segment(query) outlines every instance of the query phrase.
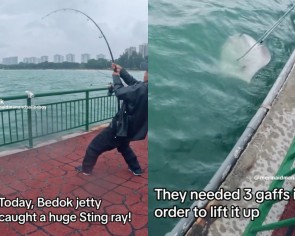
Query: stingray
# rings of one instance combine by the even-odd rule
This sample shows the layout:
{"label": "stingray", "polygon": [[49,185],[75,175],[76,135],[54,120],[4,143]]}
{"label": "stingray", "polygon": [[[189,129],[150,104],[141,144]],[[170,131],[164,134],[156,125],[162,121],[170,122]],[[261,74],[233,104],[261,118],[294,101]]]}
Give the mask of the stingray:
{"label": "stingray", "polygon": [[[245,81],[250,82],[252,78],[258,71],[269,63],[271,59],[271,55],[269,51],[265,45],[261,44],[256,44],[256,40],[250,36],[245,34],[230,36],[223,46],[221,52],[221,61],[220,65],[221,73],[225,76],[233,77],[241,79]],[[248,52],[246,51],[252,48],[247,54],[242,57],[242,53]]]}
{"label": "stingray", "polygon": [[220,65],[221,73],[226,76],[239,78],[245,81],[250,82],[253,77],[258,71],[264,67],[269,63],[271,59],[271,55],[268,49],[263,43],[264,41],[272,32],[285,18],[295,7],[295,5],[291,5],[291,7],[285,12],[283,16],[273,24],[271,28],[266,31],[258,40],[253,39],[252,37],[246,34],[233,35],[226,41],[221,50],[221,54],[220,58],[221,60]]}

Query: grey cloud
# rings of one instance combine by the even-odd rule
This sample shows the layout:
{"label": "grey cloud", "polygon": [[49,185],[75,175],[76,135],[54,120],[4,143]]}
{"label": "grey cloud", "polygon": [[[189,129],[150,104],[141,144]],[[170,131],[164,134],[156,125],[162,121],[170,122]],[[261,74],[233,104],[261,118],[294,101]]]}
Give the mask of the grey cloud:
{"label": "grey cloud", "polygon": [[101,28],[106,36],[111,46],[114,56],[118,57],[127,47],[134,46],[147,42],[148,23],[147,0],[70,0],[66,1],[54,0],[49,1],[41,0],[2,0],[0,7],[0,28],[1,32],[0,43],[0,63],[3,57],[18,55],[21,60],[24,57],[38,56],[46,55],[51,56],[57,53],[75,53],[79,59],[79,54],[86,52],[92,54],[93,58],[96,54],[103,53],[109,58],[109,54],[105,42],[101,39],[99,39],[100,33],[91,22],[87,21],[83,15],[79,15],[73,12],[59,12],[48,17],[42,20],[42,17],[52,11],[62,8],[74,8],[84,12],[94,19]]}

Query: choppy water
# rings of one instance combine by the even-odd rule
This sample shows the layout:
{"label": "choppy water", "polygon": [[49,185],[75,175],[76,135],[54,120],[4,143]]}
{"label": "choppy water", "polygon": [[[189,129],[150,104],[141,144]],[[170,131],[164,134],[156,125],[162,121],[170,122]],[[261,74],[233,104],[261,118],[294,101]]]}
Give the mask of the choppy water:
{"label": "choppy water", "polygon": [[[26,95],[26,91],[30,91],[34,94],[59,92],[66,91],[101,88],[107,87],[108,83],[112,81],[112,71],[105,70],[101,71],[93,70],[0,70],[0,99],[4,99],[4,105],[26,105],[26,99],[14,100],[6,100],[7,97],[18,95]],[[60,101],[66,101],[79,98],[85,98],[85,93],[76,93],[73,94],[32,98],[32,105],[46,104],[48,103]],[[141,80],[143,79],[143,71],[129,71],[136,79]],[[90,97],[95,96],[105,96],[107,92],[105,91],[96,91],[90,93]],[[14,145],[9,145],[1,147],[1,150],[5,150],[10,149],[16,146],[23,146],[23,143],[18,143]],[[4,126],[9,126],[8,121]],[[51,138],[47,136],[42,139]],[[4,120],[9,118],[4,116]],[[68,132],[74,132],[72,129]],[[35,111],[37,115],[39,111]]]}
{"label": "choppy water", "polygon": [[[295,44],[294,40],[295,35],[291,20],[295,12],[288,16],[284,21],[265,42],[272,55],[272,59],[269,65],[262,70],[248,83],[233,77],[224,76],[219,69],[221,63],[220,56],[222,47],[230,35],[245,33],[257,39],[281,17],[290,5],[290,1],[258,0],[227,0],[223,1],[211,0],[150,0],[149,5],[149,90],[150,94],[149,103],[149,235],[163,235],[172,229],[178,219],[157,219],[153,218],[153,212],[156,207],[171,207],[175,205],[182,206],[178,202],[156,201],[153,187],[164,187],[170,190],[199,190],[203,189],[232,148],[268,92],[294,48]],[[187,202],[182,207],[189,207],[191,203]]]}
{"label": "choppy water", "polygon": [[[108,83],[112,81],[112,71],[108,70],[40,70],[0,70],[0,98],[2,97],[18,95],[26,95],[25,91],[31,91],[34,93],[55,92],[64,91],[96,88],[107,87]],[[143,76],[143,71],[129,71],[137,80],[142,80]]]}
{"label": "choppy water", "polygon": [[106,87],[108,82],[111,82],[111,71],[81,70],[0,70],[0,97],[3,96],[19,95],[24,94],[26,90],[32,91],[34,93],[38,93],[54,91],[74,90],[87,88],[102,87]]}

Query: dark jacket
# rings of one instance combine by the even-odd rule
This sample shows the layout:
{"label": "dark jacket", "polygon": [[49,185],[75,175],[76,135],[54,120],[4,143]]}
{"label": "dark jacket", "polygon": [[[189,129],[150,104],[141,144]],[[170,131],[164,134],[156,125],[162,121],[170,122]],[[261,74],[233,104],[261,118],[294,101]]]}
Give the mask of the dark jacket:
{"label": "dark jacket", "polygon": [[[131,141],[140,140],[145,138],[148,130],[148,84],[144,82],[138,81],[131,76],[123,67],[120,72],[120,76],[113,76],[114,90],[115,94],[118,98],[123,101],[120,109],[113,119],[112,121],[112,125],[116,130],[116,134],[120,137],[124,137]],[[124,86],[120,78],[121,77],[128,86]],[[122,134],[122,129],[124,134]]]}

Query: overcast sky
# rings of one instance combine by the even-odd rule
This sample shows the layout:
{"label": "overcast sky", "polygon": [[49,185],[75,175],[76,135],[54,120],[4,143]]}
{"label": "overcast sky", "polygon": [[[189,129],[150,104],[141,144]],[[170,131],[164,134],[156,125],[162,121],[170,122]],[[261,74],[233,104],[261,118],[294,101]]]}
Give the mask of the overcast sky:
{"label": "overcast sky", "polygon": [[115,59],[123,53],[125,49],[131,46],[136,46],[137,50],[139,44],[147,43],[148,39],[148,0],[69,0],[65,1],[59,0],[0,0],[0,64],[4,57],[18,56],[19,62],[25,57],[40,57],[44,55],[49,56],[49,61],[53,61],[53,54],[59,54],[64,55],[70,53],[75,54],[77,62],[80,62],[80,55],[83,53],[89,53],[93,59],[100,53],[104,53],[109,60],[111,58],[105,42],[100,36],[100,32],[91,21],[87,21],[86,17],[71,11],[61,11],[50,15],[44,19],[41,18],[55,10],[63,8],[73,8],[82,11],[91,17],[98,25],[101,28],[109,43]]}

